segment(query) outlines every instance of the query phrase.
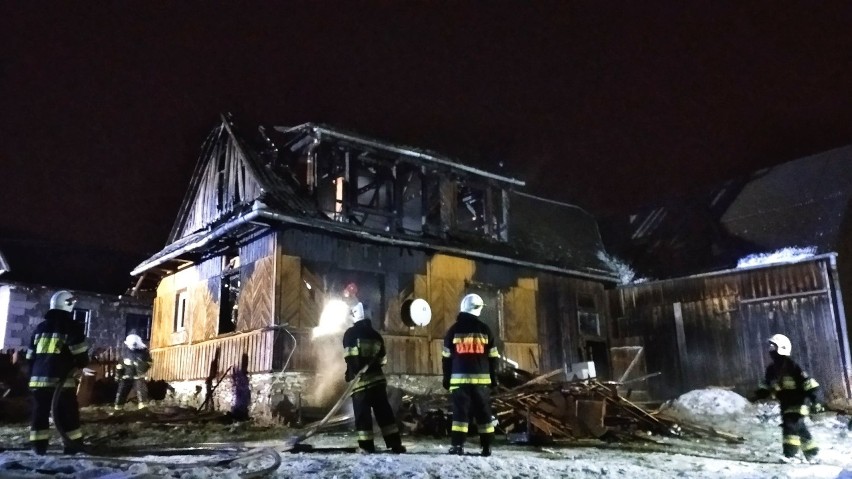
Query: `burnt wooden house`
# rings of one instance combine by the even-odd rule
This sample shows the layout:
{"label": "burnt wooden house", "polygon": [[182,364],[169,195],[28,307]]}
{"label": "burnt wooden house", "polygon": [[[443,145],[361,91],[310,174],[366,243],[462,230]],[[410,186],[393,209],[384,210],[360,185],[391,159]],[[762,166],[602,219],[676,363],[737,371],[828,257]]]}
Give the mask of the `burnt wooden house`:
{"label": "burnt wooden house", "polygon": [[[374,325],[384,336],[388,351],[388,374],[431,375],[440,373],[441,339],[458,312],[459,301],[468,291],[481,294],[487,305],[482,317],[493,328],[505,356],[527,370],[548,370],[588,358],[607,364],[607,306],[605,287],[615,283],[615,274],[598,257],[602,247],[596,221],[581,209],[518,192],[524,182],[466,166],[436,153],[390,144],[323,125],[243,128],[225,116],[205,141],[189,187],[165,248],[136,267],[137,290],[155,289],[152,349],[156,379],[183,380],[206,378],[212,362],[222,370],[237,364],[245,353],[250,372],[316,371],[310,351],[311,335],[328,300],[342,296],[351,283],[357,286],[357,297],[371,309]],[[424,298],[431,304],[432,320],[426,327],[413,327],[402,320],[401,305],[411,298]]]}
{"label": "burnt wooden house", "polygon": [[[656,277],[659,281],[619,287],[611,292],[613,362],[619,372],[627,368],[641,347],[643,352],[631,375],[663,373],[647,382],[651,395],[662,400],[702,386],[732,387],[742,394],[753,389],[767,363],[766,338],[777,332],[791,337],[794,356],[819,380],[830,397],[849,397],[851,370],[847,318],[849,292],[852,286],[852,147],[845,147],[762,170],[694,196],[647,207],[622,220],[605,222],[604,235],[608,250],[635,265],[640,276]],[[788,247],[810,247],[816,255],[800,261],[736,269],[739,259],[749,255],[771,252]]]}

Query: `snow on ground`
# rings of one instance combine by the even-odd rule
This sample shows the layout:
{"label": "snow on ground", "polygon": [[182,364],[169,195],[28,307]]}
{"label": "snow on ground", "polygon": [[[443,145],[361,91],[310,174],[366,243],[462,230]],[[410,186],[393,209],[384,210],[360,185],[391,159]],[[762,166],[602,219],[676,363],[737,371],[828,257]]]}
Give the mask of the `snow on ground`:
{"label": "snow on ground", "polygon": [[[666,407],[666,415],[688,415],[700,424],[743,435],[746,443],[732,445],[713,439],[683,439],[648,436],[649,441],[626,444],[608,444],[596,441],[538,446],[510,445],[500,440],[491,458],[445,455],[449,440],[405,436],[404,441],[410,452],[403,455],[382,454],[370,455],[339,452],[281,453],[281,465],[272,477],[283,478],[444,478],[448,479],[495,478],[609,478],[614,477],[660,479],[683,478],[852,478],[852,439],[846,429],[848,418],[830,413],[820,415],[808,423],[821,448],[821,464],[784,464],[779,462],[781,446],[780,416],[776,405],[752,405],[733,392],[717,389],[689,392]],[[0,477],[37,477],[111,479],[165,477],[188,478],[239,477],[236,473],[259,469],[273,463],[270,457],[253,458],[234,469],[192,465],[197,460],[211,460],[211,456],[184,456],[128,458],[147,462],[119,464],[97,458],[54,456],[38,457],[22,451],[0,452]],[[123,445],[157,445],[174,444],[189,446],[207,441],[232,441],[249,440],[257,448],[281,446],[279,438],[288,438],[294,432],[281,428],[252,425],[184,424],[170,426],[133,423],[119,425],[91,424],[83,426],[86,433],[101,436],[121,432],[122,436],[112,443]],[[316,447],[354,447],[356,440],[352,433],[338,433],[318,435],[306,441]],[[24,446],[27,430],[25,424],[0,426],[0,447]],[[478,452],[478,439],[471,437],[467,445],[469,454]],[[32,472],[35,467],[61,473],[48,476]],[[183,465],[183,470],[166,467],[168,463]]]}

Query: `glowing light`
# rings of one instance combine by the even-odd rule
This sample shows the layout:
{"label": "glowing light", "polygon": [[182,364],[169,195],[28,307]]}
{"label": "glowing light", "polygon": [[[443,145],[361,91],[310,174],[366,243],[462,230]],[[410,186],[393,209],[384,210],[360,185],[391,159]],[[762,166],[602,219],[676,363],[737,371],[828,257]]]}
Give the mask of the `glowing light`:
{"label": "glowing light", "polygon": [[309,290],[313,289],[312,288],[311,284],[306,281],[304,281],[304,285],[305,284],[307,289]]}
{"label": "glowing light", "polygon": [[349,306],[341,300],[334,299],[328,301],[324,307],[319,319],[319,325],[312,330],[312,338],[317,338],[332,335],[341,334],[352,324],[349,318]]}

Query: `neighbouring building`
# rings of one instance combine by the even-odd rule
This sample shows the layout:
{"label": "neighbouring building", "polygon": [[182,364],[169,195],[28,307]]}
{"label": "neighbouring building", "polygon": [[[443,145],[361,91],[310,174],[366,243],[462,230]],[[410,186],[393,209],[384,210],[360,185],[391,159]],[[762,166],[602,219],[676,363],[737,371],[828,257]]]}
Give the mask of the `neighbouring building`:
{"label": "neighbouring building", "polygon": [[[52,295],[58,290],[65,289],[72,291],[79,298],[72,315],[83,324],[93,351],[117,347],[131,330],[145,337],[150,335],[151,303],[120,293],[127,290],[131,279],[125,271],[121,273],[122,265],[129,265],[127,257],[9,232],[1,232],[0,237],[0,350],[26,349],[36,324],[42,321]],[[92,261],[98,257],[103,261]]]}
{"label": "neighbouring building", "polygon": [[[607,250],[634,266],[639,277],[652,277],[656,281],[622,286],[611,292],[613,360],[618,371],[626,370],[640,348],[643,352],[630,375],[663,373],[646,381],[652,397],[667,399],[694,388],[714,385],[733,388],[744,394],[754,387],[767,363],[766,340],[773,333],[783,333],[792,339],[794,356],[824,385],[829,397],[850,398],[850,362],[849,331],[846,315],[852,278],[852,145],[761,170],[696,195],[650,206],[627,217],[602,222]],[[740,259],[756,254],[767,254],[794,247],[810,252],[801,258],[737,268]]]}
{"label": "neighbouring building", "polygon": [[[491,325],[505,358],[530,371],[548,371],[585,360],[596,360],[604,374],[608,366],[608,306],[605,288],[616,283],[616,274],[600,257],[603,248],[595,219],[578,207],[523,194],[521,181],[463,165],[439,154],[387,143],[326,126],[307,123],[296,127],[241,128],[226,115],[208,136],[165,249],[139,264],[130,274],[138,277],[137,290],[156,290],[151,341],[155,378],[167,380],[189,395],[207,378],[212,381],[244,362],[253,376],[256,403],[267,409],[282,401],[298,401],[311,382],[328,373],[311,337],[330,301],[354,295],[371,309],[374,326],[384,335],[388,351],[387,371],[392,382],[410,388],[440,387],[441,339],[456,316],[460,299],[468,292],[480,293],[487,303],[482,319]],[[431,324],[417,328],[405,320],[404,305],[415,297],[428,300],[432,310]],[[335,344],[329,354],[342,364],[342,346]],[[227,401],[227,385],[217,389]]]}

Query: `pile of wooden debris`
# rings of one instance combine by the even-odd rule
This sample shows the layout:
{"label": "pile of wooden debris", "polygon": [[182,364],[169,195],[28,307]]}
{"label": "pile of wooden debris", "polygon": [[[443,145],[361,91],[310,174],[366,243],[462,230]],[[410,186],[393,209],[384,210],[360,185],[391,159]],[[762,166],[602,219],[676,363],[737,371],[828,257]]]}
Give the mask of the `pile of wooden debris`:
{"label": "pile of wooden debris", "polygon": [[[603,382],[593,379],[568,381],[552,379],[563,375],[561,369],[536,377],[522,370],[508,371],[501,375],[501,388],[492,395],[492,410],[499,423],[499,430],[519,442],[567,439],[602,439],[610,441],[625,441],[645,437],[650,434],[673,437],[714,437],[730,442],[743,442],[742,437],[707,427],[676,421],[657,412],[648,411],[618,394],[615,382]],[[446,396],[440,397],[433,396],[416,402],[411,397],[406,397],[401,417],[412,433],[436,436],[447,435],[451,421]]]}

